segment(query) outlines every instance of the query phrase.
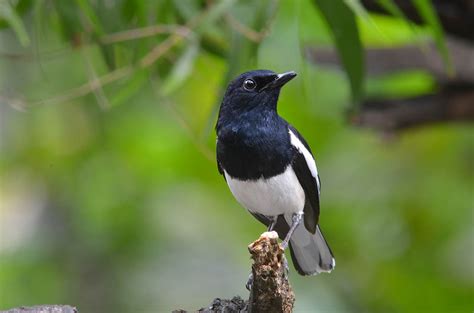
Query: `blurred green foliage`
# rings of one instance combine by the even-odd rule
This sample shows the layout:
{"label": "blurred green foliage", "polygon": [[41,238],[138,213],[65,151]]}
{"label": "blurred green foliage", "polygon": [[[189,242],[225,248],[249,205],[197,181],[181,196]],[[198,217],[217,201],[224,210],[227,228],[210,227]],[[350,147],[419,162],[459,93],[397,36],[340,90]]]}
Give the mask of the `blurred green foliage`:
{"label": "blurred green foliage", "polygon": [[[345,114],[355,94],[392,96],[424,94],[436,88],[430,75],[423,72],[403,72],[390,77],[363,79],[360,46],[388,47],[427,40],[432,28],[411,26],[401,17],[383,17],[348,11],[358,6],[319,0],[210,1],[188,0],[139,1],[127,0],[87,1],[0,1],[0,16],[4,19],[0,36],[0,204],[0,308],[47,303],[66,303],[78,306],[81,312],[166,312],[179,307],[191,310],[205,305],[214,297],[246,296],[244,286],[250,266],[246,246],[264,230],[233,198],[216,169],[214,157],[214,123],[224,87],[237,73],[253,68],[267,68],[277,71],[296,70],[300,76],[283,90],[278,111],[304,134],[315,152],[322,181],[322,226],[335,254],[338,265],[333,273],[304,278],[290,272],[297,299],[295,312],[469,312],[474,307],[473,178],[472,126],[438,125],[412,130],[391,138],[349,126]],[[307,47],[323,48],[332,45],[333,37],[348,74],[310,62],[305,55]],[[332,34],[336,27],[353,27],[352,21],[337,21],[339,8],[357,24],[360,38],[352,37],[352,44]],[[426,17],[435,26],[436,22],[427,10]],[[435,30],[437,41],[442,40],[439,29]]]}

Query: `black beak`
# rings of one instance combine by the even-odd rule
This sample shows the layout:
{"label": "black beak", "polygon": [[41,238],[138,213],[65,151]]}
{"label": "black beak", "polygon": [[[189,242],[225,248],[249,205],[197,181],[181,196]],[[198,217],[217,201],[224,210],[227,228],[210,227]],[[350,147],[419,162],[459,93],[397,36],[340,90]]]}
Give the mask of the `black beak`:
{"label": "black beak", "polygon": [[278,74],[275,79],[262,88],[261,90],[267,89],[271,89],[278,88],[284,85],[298,75],[297,74],[297,73],[293,71],[289,71],[281,74]]}

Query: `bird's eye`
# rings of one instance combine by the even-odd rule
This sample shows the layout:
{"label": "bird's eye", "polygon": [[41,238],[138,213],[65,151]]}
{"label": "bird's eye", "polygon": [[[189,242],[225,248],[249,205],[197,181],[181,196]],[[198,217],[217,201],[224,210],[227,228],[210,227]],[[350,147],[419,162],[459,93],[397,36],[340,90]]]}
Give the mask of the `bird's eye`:
{"label": "bird's eye", "polygon": [[243,84],[244,89],[248,90],[249,91],[254,90],[256,88],[256,84],[254,80],[250,79],[246,79]]}

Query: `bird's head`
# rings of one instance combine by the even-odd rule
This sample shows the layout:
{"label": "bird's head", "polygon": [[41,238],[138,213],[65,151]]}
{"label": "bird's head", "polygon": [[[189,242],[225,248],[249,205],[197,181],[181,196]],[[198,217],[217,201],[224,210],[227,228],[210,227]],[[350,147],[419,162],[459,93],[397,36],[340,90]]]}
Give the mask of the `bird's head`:
{"label": "bird's head", "polygon": [[255,70],[253,71],[245,72],[232,81],[229,85],[224,96],[221,106],[221,110],[228,111],[236,113],[249,111],[257,107],[276,109],[277,102],[281,87],[294,78],[297,74],[293,71],[278,74],[269,70]]}

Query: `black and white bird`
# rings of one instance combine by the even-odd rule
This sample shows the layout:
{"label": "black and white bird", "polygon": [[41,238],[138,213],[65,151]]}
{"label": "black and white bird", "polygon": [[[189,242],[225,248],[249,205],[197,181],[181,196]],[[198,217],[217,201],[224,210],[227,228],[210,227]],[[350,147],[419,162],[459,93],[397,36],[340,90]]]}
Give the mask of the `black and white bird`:
{"label": "black and white bird", "polygon": [[312,275],[324,272],[330,272],[335,266],[335,259],[318,225],[320,210],[320,181],[315,161],[310,148],[305,140],[294,127],[277,114],[277,104],[281,87],[297,75],[293,71],[280,74],[267,70],[256,70],[242,74],[229,84],[221,104],[216,128],[217,136],[217,162],[219,171],[224,177],[232,193],[239,203],[270,230],[275,230],[281,239],[283,248],[289,246],[294,265],[300,275]]}

